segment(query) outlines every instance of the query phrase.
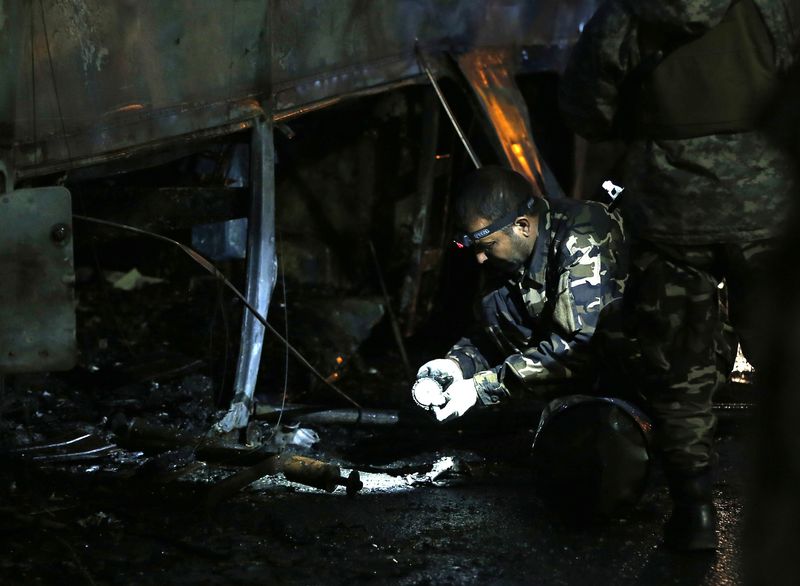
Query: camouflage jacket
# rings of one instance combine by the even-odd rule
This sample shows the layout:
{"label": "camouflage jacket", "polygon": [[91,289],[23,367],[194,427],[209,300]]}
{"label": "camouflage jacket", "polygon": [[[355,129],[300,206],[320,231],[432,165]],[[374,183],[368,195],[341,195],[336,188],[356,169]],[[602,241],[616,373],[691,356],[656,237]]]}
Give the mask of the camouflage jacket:
{"label": "camouflage jacket", "polygon": [[541,394],[542,384],[577,378],[592,379],[596,373],[596,355],[594,345],[599,320],[611,304],[620,302],[627,278],[628,262],[627,244],[619,214],[602,204],[567,200],[555,200],[540,214],[537,240],[527,265],[514,277],[494,284],[480,298],[478,326],[475,333],[458,341],[446,355],[458,362],[466,378],[473,377],[482,404],[494,404],[519,389],[526,389]]}
{"label": "camouflage jacket", "polygon": [[[649,240],[687,245],[756,240],[775,236],[781,229],[794,185],[792,160],[759,132],[753,131],[672,140],[637,138],[630,141],[619,179],[627,189],[620,204],[630,230]],[[560,107],[568,122],[577,133],[591,140],[617,139],[615,120],[626,112],[623,90],[641,61],[639,33],[645,24],[676,35],[697,35],[720,22],[731,4],[731,0],[606,0],[587,24],[574,50],[560,86]],[[800,0],[754,0],[772,41],[776,69],[780,75],[793,64],[800,28],[798,20]]]}

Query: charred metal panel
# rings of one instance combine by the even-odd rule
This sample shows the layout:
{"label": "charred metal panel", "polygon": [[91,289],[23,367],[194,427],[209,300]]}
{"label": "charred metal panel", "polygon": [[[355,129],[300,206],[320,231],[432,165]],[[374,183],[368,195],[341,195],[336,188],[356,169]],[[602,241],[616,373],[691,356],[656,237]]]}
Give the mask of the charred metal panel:
{"label": "charred metal panel", "polygon": [[71,216],[71,195],[63,186],[13,191],[0,195],[0,306],[0,373],[63,370],[71,368],[76,360],[74,281]]}
{"label": "charred metal panel", "polygon": [[489,0],[481,2],[470,0],[341,0],[334,2],[323,0],[274,0],[275,14],[273,76],[276,89],[276,111],[282,111],[419,74],[413,50],[416,41],[432,51],[443,50],[458,52],[476,47],[567,47],[574,42],[583,26],[599,4],[599,0]]}
{"label": "charred metal panel", "polygon": [[[295,110],[344,95],[377,89],[386,84],[411,82],[420,74],[412,51],[416,41],[430,48],[457,53],[477,47],[569,47],[597,6],[599,0],[368,0],[172,0],[168,2],[85,0],[1,0],[0,5],[0,74],[5,81],[0,96],[0,156],[21,178],[128,156],[136,149],[151,148],[176,137],[194,137],[253,118],[274,92],[277,111]],[[555,57],[537,60],[537,67],[557,67]]]}
{"label": "charred metal panel", "polygon": [[264,0],[185,0],[129,2],[108,2],[104,0],[6,0],[2,5],[14,21],[0,19],[0,35],[6,37],[16,58],[2,64],[2,72],[13,88],[0,97],[0,127],[12,130],[2,134],[13,152],[10,157],[19,177],[90,162],[101,156],[125,156],[127,150],[171,138],[196,133],[255,117],[259,103],[269,94],[269,4]]}

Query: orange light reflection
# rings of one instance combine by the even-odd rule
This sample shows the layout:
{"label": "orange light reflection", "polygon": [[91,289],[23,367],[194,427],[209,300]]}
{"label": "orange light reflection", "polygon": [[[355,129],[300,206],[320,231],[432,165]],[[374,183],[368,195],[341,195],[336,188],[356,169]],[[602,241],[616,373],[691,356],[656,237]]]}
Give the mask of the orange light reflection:
{"label": "orange light reflection", "polygon": [[459,57],[461,68],[484,108],[500,140],[505,154],[513,169],[523,174],[536,186],[541,185],[542,169],[538,151],[532,139],[527,119],[527,108],[508,66],[512,61],[509,52],[500,50],[478,50]]}

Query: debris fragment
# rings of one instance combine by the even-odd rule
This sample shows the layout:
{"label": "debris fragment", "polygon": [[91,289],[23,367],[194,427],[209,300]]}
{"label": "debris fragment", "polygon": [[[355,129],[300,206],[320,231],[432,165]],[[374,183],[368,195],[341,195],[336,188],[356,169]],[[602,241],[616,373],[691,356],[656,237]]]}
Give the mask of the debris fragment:
{"label": "debris fragment", "polygon": [[339,486],[344,486],[349,497],[363,488],[358,471],[352,471],[347,478],[343,477],[339,466],[302,456],[292,455],[276,455],[268,458],[217,483],[211,490],[207,499],[207,506],[212,509],[247,486],[265,476],[282,472],[287,480],[331,492]]}
{"label": "debris fragment", "polygon": [[430,471],[423,473],[410,474],[405,477],[406,482],[410,485],[418,485],[451,486],[461,482],[470,475],[469,468],[465,463],[450,456],[444,456],[434,462]]}
{"label": "debris fragment", "polygon": [[136,290],[148,285],[164,283],[166,280],[161,278],[151,277],[143,275],[135,268],[127,272],[109,271],[104,274],[105,278],[115,289],[119,289],[125,291],[131,291]]}

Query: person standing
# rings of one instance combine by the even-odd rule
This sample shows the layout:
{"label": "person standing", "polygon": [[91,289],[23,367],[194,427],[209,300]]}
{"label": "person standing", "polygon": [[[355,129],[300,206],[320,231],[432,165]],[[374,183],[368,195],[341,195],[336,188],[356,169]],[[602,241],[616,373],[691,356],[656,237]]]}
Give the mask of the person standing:
{"label": "person standing", "polygon": [[784,74],[795,60],[800,24],[798,0],[606,0],[583,30],[560,84],[560,108],[574,132],[590,140],[623,139],[628,144],[618,179],[627,190],[619,201],[628,229],[635,234],[626,303],[635,316],[635,331],[647,373],[640,382],[656,422],[658,443],[674,507],[665,527],[665,545],[678,550],[714,549],[717,545],[716,514],[712,498],[713,436],[716,422],[711,408],[714,392],[733,366],[724,338],[725,308],[721,305],[719,285],[727,284],[727,312],[746,357],[759,369],[761,344],[754,314],[787,213],[794,188],[793,161],[758,130],[760,117]]}

